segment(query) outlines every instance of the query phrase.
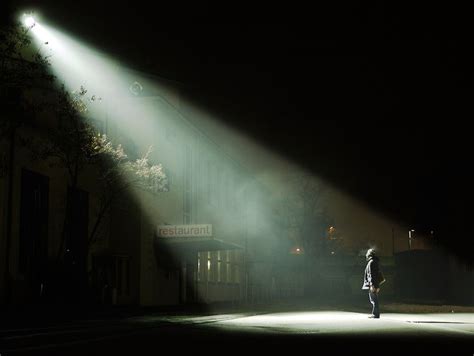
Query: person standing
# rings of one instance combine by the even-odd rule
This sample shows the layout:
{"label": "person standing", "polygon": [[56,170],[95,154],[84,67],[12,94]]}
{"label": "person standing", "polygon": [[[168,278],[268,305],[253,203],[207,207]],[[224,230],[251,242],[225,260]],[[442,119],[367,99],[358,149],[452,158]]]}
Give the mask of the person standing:
{"label": "person standing", "polygon": [[369,294],[369,300],[372,305],[372,314],[368,317],[377,319],[381,317],[380,316],[378,294],[380,290],[380,285],[382,281],[379,264],[379,259],[377,255],[376,257],[375,249],[369,248],[366,254],[366,259],[367,263],[364,274],[364,279],[362,289],[364,290],[368,290]]}

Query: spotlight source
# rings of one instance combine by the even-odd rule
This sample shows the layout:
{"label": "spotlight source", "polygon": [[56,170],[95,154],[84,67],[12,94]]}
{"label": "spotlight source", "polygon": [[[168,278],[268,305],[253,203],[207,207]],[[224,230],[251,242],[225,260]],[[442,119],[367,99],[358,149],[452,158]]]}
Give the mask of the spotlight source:
{"label": "spotlight source", "polygon": [[30,15],[24,14],[23,17],[23,22],[26,27],[31,28],[35,26],[36,24],[35,18],[34,17]]}

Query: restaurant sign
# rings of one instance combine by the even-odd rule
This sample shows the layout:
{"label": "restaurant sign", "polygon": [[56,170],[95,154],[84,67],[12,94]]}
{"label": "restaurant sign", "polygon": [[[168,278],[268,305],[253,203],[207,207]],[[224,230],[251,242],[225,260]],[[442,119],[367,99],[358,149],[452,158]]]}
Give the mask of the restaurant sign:
{"label": "restaurant sign", "polygon": [[160,237],[212,237],[212,224],[200,224],[198,225],[159,225],[157,228],[157,236]]}

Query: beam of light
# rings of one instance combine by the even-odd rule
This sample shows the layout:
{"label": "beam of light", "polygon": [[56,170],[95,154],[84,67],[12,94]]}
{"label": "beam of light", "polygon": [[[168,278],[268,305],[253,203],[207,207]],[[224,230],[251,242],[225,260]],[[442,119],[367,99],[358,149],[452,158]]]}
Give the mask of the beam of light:
{"label": "beam of light", "polygon": [[[88,118],[93,124],[99,119],[106,123],[110,132],[109,137],[118,138],[118,142],[123,144],[120,137],[130,138],[137,151],[142,152],[151,144],[154,148],[152,158],[159,162],[175,175],[179,176],[183,169],[183,147],[192,142],[193,137],[186,132],[194,129],[189,122],[185,122],[171,102],[158,94],[161,88],[160,83],[154,82],[131,71],[126,71],[121,63],[54,28],[42,22],[32,28],[31,32],[41,54],[49,60],[53,73],[69,92],[75,91],[83,85],[92,96],[103,98],[100,105],[90,105]],[[133,191],[133,197],[141,206],[144,219],[149,226],[155,226],[160,222],[171,224],[182,224],[183,214],[182,209],[157,209],[156,200],[169,207],[178,207],[177,203],[182,201],[182,180],[178,179],[177,183],[170,193],[160,194],[158,198],[147,196],[138,191]],[[214,163],[219,166],[221,158],[215,147],[202,149],[208,157],[212,157]],[[147,237],[142,245],[142,253],[148,256],[153,252],[153,239]],[[222,224],[223,216],[216,213],[203,222],[217,225]],[[143,273],[142,282],[148,285],[154,285],[154,274]],[[208,185],[204,183],[200,188],[196,187],[196,196],[202,197]],[[145,87],[155,93],[146,97],[137,97]],[[154,300],[144,297],[142,304],[153,304]],[[236,229],[232,234],[234,238],[242,235],[240,230]],[[231,221],[230,215],[226,221]],[[208,261],[209,267],[212,261]]]}
{"label": "beam of light", "polygon": [[[50,61],[52,71],[70,92],[84,86],[91,94],[91,98],[102,98],[101,105],[92,105],[90,116],[102,119],[113,134],[124,132],[131,138],[138,152],[143,152],[150,143],[154,146],[153,158],[160,162],[179,179],[171,192],[159,195],[161,204],[168,205],[170,209],[157,209],[154,201],[136,193],[135,199],[142,204],[147,223],[151,226],[156,226],[158,221],[170,224],[181,224],[183,217],[182,209],[177,208],[183,199],[184,182],[182,178],[187,146],[192,146],[193,167],[193,204],[199,207],[193,218],[197,223],[211,223],[228,232],[224,239],[244,245],[243,236],[253,239],[260,239],[271,246],[283,232],[275,230],[271,212],[274,207],[262,201],[247,203],[254,193],[247,190],[245,177],[248,173],[242,168],[225,171],[228,157],[224,154],[229,147],[219,147],[212,142],[204,144],[197,143],[197,136],[207,139],[204,133],[196,131],[194,127],[209,127],[210,122],[224,132],[220,142],[236,143],[229,151],[238,155],[278,161],[282,168],[309,173],[240,133],[230,129],[198,107],[192,108],[191,112],[199,113],[200,118],[194,119],[192,124],[184,118],[180,108],[189,104],[174,103],[170,96],[164,95],[165,85],[158,79],[125,69],[123,63],[44,23],[36,21],[31,31],[42,54]],[[392,221],[318,177],[311,175],[313,179],[329,186],[331,193],[326,202],[330,207],[331,214],[338,216],[332,229],[344,235],[346,242],[354,249],[377,247],[385,255],[392,255],[391,227],[402,232],[405,240],[407,228],[399,222]],[[269,172],[261,171],[256,174],[256,181],[267,181]],[[199,270],[206,272],[216,264],[208,259]],[[306,254],[307,252],[294,231],[295,246]],[[152,241],[148,241],[140,247],[145,254],[152,250]],[[271,186],[267,196],[272,196],[282,185]],[[153,284],[153,274],[147,273],[145,277],[147,283]],[[296,187],[283,184],[283,190],[287,193]],[[256,277],[260,283],[269,283],[264,277]],[[216,198],[214,192],[219,185],[223,186]],[[241,265],[240,276],[242,284],[244,271]],[[324,314],[317,314],[310,317],[324,318]],[[195,135],[188,135],[194,129]],[[145,90],[149,94],[141,95]],[[294,318],[306,318],[300,315]],[[144,303],[152,303],[151,299]]]}
{"label": "beam of light", "polygon": [[92,49],[69,36],[43,23],[37,22],[32,29],[37,46],[40,47],[41,53],[51,64],[51,69],[57,76],[59,80],[65,84],[66,88],[74,90],[82,85],[90,91],[103,96],[123,95],[127,92],[119,89],[128,88],[129,78],[119,71],[119,63],[100,52]]}

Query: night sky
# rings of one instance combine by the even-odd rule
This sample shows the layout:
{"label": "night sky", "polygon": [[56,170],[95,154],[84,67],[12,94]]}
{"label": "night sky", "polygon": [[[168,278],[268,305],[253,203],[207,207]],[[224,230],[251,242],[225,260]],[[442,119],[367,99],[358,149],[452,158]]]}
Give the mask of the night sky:
{"label": "night sky", "polygon": [[271,149],[336,183],[347,191],[365,199],[378,209],[404,219],[420,229],[435,229],[444,241],[455,241],[455,249],[466,256],[471,254],[473,187],[470,119],[472,115],[472,59],[469,54],[471,42],[466,39],[466,11],[460,8],[408,7],[379,3],[373,6],[359,4],[312,7],[295,3],[256,5],[250,2],[156,2],[134,1],[129,5],[119,1],[97,3],[89,0],[72,2],[45,0],[39,2],[16,1],[10,4],[10,11],[33,4],[49,22],[118,58],[131,67],[184,83],[194,101],[226,119],[226,123],[257,139]]}

